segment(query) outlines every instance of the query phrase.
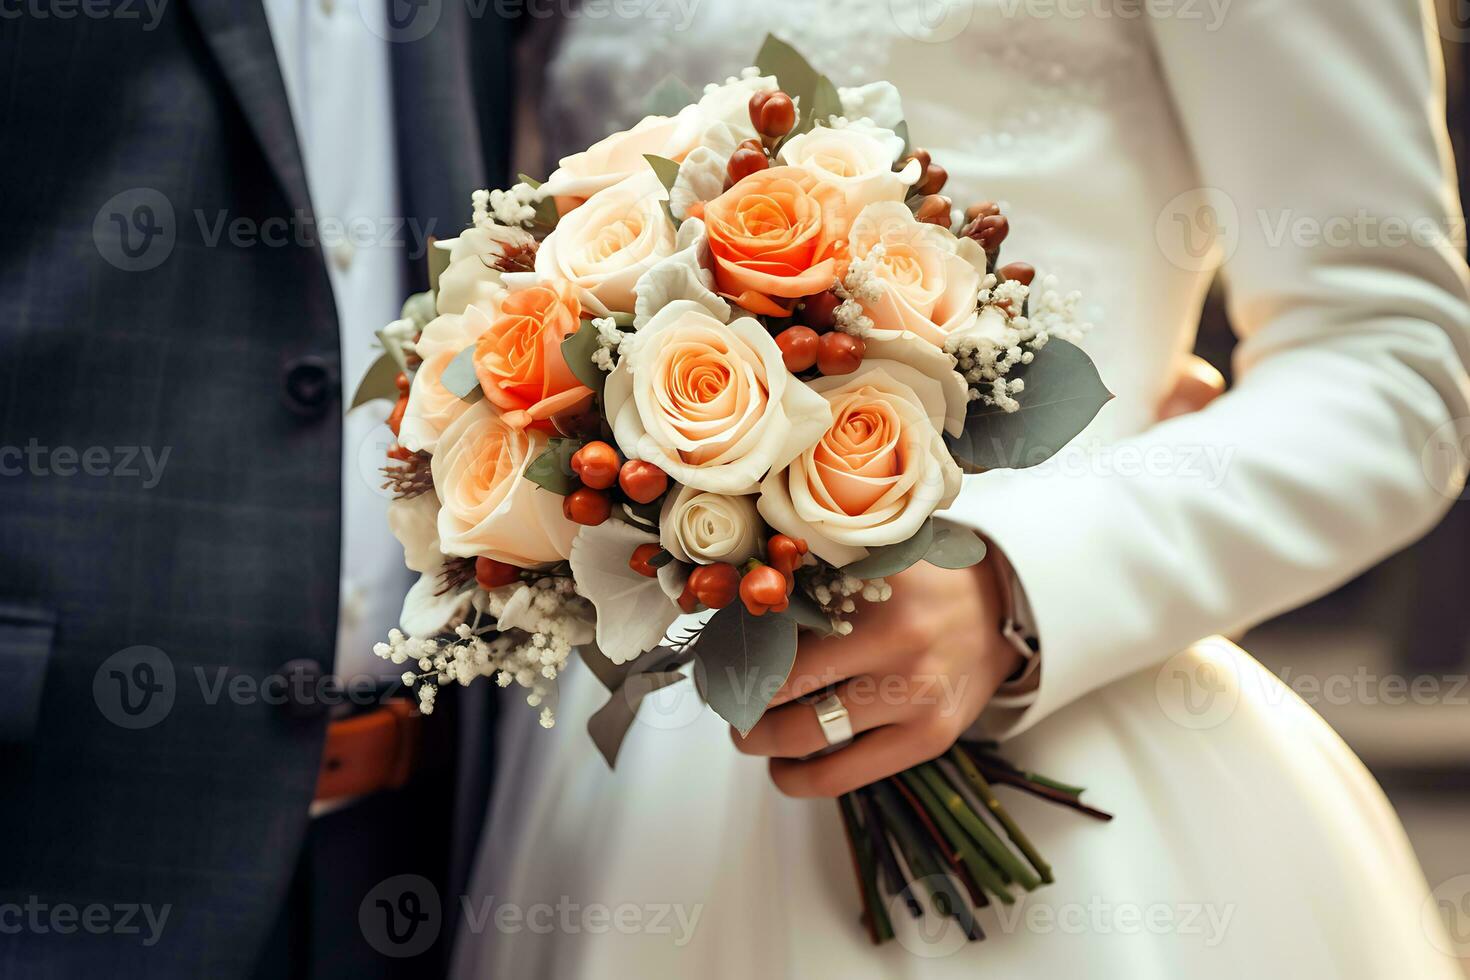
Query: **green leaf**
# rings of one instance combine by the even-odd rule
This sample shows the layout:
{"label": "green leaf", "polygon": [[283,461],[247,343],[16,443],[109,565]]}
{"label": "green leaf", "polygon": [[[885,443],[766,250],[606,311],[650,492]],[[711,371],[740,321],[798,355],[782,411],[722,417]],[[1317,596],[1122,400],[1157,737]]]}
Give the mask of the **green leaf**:
{"label": "green leaf", "polygon": [[895,129],[895,134],[903,140],[904,146],[899,158],[901,159],[910,153],[911,145],[909,133],[909,128],[906,120],[900,120]]}
{"label": "green leaf", "polygon": [[579,487],[580,483],[571,465],[571,456],[584,445],[584,441],[557,437],[549,439],[548,448],[529,464],[524,471],[524,477],[547,490],[562,496],[567,496]]}
{"label": "green leaf", "polygon": [[815,89],[807,119],[806,129],[810,129],[819,122],[825,125],[831,116],[843,114],[841,100],[836,86],[825,76],[820,76]]}
{"label": "green leaf", "polygon": [[762,76],[774,75],[781,89],[789,95],[800,100],[800,108],[805,111],[812,106],[820,75],[796,49],[773,35],[767,35],[754,63]]}
{"label": "green leaf", "polygon": [[646,159],[669,195],[661,204],[673,227],[677,230],[680,224],[679,220],[673,214],[670,200],[673,188],[678,176],[679,166],[677,162],[653,154],[644,154]]}
{"label": "green leaf", "polygon": [[410,320],[420,331],[437,316],[436,299],[436,290],[432,289],[410,295],[401,308],[400,318]]}
{"label": "green leaf", "polygon": [[959,569],[972,567],[983,560],[987,552],[985,541],[973,530],[940,518],[934,518],[934,536],[930,547],[924,558],[929,563],[945,569]]}
{"label": "green leaf", "polygon": [[427,261],[429,285],[431,292],[437,292],[441,275],[450,263],[450,250],[438,246],[437,239],[431,236],[428,240]]}
{"label": "green leaf", "polygon": [[694,646],[697,677],[706,700],[719,716],[745,736],[757,724],[792,669],[797,649],[797,628],[794,619],[777,615],[753,616],[738,600],[722,608],[707,623]]}
{"label": "green leaf", "polygon": [[1005,468],[1024,468],[1044,462],[1079,434],[1113,396],[1103,384],[1093,362],[1078,346],[1053,337],[1036,355],[1031,364],[1015,366],[1008,377],[1025,379],[1024,389],[1017,397],[1021,407],[1011,413],[994,406],[975,406],[966,418],[963,431],[959,437],[946,436],[946,442],[958,462],[972,471]]}
{"label": "green leaf", "polygon": [[697,101],[698,97],[686,82],[671,74],[665,76],[646,98],[644,105],[644,115],[673,116],[689,105]]}
{"label": "green leaf", "polygon": [[[532,220],[533,224],[553,231],[560,219],[554,198],[548,196],[537,202],[535,206],[536,213]],[[534,189],[539,187],[543,183],[523,173],[518,175],[518,180]]]}
{"label": "green leaf", "polygon": [[518,173],[518,181],[527,185],[534,189],[538,189],[543,182],[524,173]]}
{"label": "green leaf", "polygon": [[378,339],[386,354],[392,358],[399,371],[409,373],[405,354],[400,343],[387,336],[386,329],[375,331],[375,335]]}
{"label": "green leaf", "polygon": [[606,374],[592,362],[592,356],[599,346],[597,331],[590,320],[583,320],[577,332],[562,341],[561,351],[568,368],[579,381],[601,396],[605,386]]}
{"label": "green leaf", "polygon": [[471,344],[465,348],[446,365],[441,374],[441,384],[446,390],[465,401],[474,402],[483,395],[474,366],[475,345]]}
{"label": "green leaf", "polygon": [[660,568],[674,560],[672,553],[665,549],[661,549],[647,560],[647,564],[653,568]]}
{"label": "green leaf", "polygon": [[377,358],[364,375],[358,385],[350,406],[350,411],[372,400],[385,399],[396,401],[399,395],[396,383],[397,375],[401,372],[398,363],[388,351]]}
{"label": "green leaf", "polygon": [[822,611],[815,601],[798,587],[790,596],[788,608],[782,615],[794,620],[799,627],[824,635],[830,635],[834,632],[830,617]]}
{"label": "green leaf", "polygon": [[935,534],[934,523],[932,519],[925,522],[912,537],[905,541],[891,545],[869,549],[869,556],[842,568],[844,572],[863,579],[886,577],[898,573],[924,559],[931,547]]}

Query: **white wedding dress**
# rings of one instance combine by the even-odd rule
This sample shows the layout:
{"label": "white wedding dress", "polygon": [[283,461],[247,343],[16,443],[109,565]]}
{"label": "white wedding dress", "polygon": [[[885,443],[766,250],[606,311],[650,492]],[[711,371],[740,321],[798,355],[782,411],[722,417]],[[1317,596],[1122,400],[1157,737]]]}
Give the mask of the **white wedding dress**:
{"label": "white wedding dress", "polygon": [[[583,13],[566,21],[544,92],[550,148],[566,153],[636,120],[645,94],[668,72],[696,85],[739,71],[769,29],[796,44],[840,85],[887,77],[901,88],[912,137],[948,169],[955,200],[1001,199],[1013,221],[1005,259],[1029,261],[1083,292],[1094,329],[1085,342],[1116,398],[1056,466],[973,478],[951,514],[992,535],[1014,563],[1036,613],[1042,644],[1039,689],[1030,703],[995,706],[982,718],[1017,764],[1089,786],[1089,798],[1118,817],[1103,825],[1025,798],[1007,797],[1059,879],[1012,908],[981,913],[988,941],[969,944],[896,913],[899,942],[868,944],[835,804],[780,797],[760,761],[734,752],[725,727],[683,684],[649,700],[610,773],[582,728],[606,694],[580,664],[565,677],[555,730],[541,731],[534,712],[508,699],[497,743],[499,780],[468,903],[478,917],[462,931],[454,969],[459,978],[1041,978],[1458,978],[1457,947],[1440,926],[1438,900],[1422,877],[1395,815],[1362,764],[1306,705],[1233,645],[1195,638],[1235,631],[1323,592],[1425,531],[1457,492],[1465,461],[1451,421],[1469,416],[1470,317],[1465,266],[1441,235],[1458,215],[1437,93],[1440,71],[1419,4],[1408,0],[1245,0],[1158,5],[890,0],[709,0],[681,30],[682,5],[655,5],[641,21]],[[1203,412],[1154,427],[1153,409],[1191,341],[1207,282],[1222,263],[1241,343],[1236,389]],[[1101,15],[1141,7],[1154,16]]]}

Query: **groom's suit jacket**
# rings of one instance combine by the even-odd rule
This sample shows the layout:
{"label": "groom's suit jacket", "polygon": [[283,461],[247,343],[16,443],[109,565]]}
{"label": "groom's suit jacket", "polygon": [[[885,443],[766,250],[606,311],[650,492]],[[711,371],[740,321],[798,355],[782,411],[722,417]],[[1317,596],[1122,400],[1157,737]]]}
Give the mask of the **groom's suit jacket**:
{"label": "groom's suit jacket", "polygon": [[[313,680],[333,670],[339,575],[342,386],[337,318],[291,115],[260,0],[179,0],[165,4],[110,0],[102,4],[6,4],[0,15],[0,654],[0,977],[247,976],[281,903],[306,829],[330,698]],[[468,191],[499,180],[508,166],[513,25],[455,2],[393,3],[391,57],[404,217],[451,237],[468,218]],[[221,214],[247,234],[215,236]]]}

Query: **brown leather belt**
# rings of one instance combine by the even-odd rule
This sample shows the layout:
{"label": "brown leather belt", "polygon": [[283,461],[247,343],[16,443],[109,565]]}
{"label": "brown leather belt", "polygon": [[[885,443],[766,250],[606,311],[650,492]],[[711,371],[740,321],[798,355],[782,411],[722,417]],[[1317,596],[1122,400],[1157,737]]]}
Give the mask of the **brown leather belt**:
{"label": "brown leather belt", "polygon": [[405,699],[391,699],[378,709],[329,723],[315,793],[315,802],[324,803],[401,787],[411,775],[419,752],[422,718],[413,702]]}

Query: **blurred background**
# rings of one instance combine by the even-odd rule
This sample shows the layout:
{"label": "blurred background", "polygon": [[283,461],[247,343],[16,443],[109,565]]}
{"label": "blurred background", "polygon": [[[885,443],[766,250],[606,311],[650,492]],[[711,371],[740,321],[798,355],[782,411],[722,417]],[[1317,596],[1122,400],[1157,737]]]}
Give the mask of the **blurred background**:
{"label": "blurred background", "polygon": [[[1243,646],[1327,719],[1371,769],[1397,806],[1432,888],[1470,871],[1470,593],[1470,494],[1468,490],[1431,535],[1318,601],[1253,629],[1240,640]],[[1458,164],[1461,200],[1470,202],[1470,104],[1467,100],[1470,44],[1470,0],[1437,0],[1448,82],[1448,122]],[[1196,351],[1228,376],[1233,339],[1223,301],[1217,289],[1205,311]],[[1465,247],[1464,227],[1459,228],[1459,245]]]}

